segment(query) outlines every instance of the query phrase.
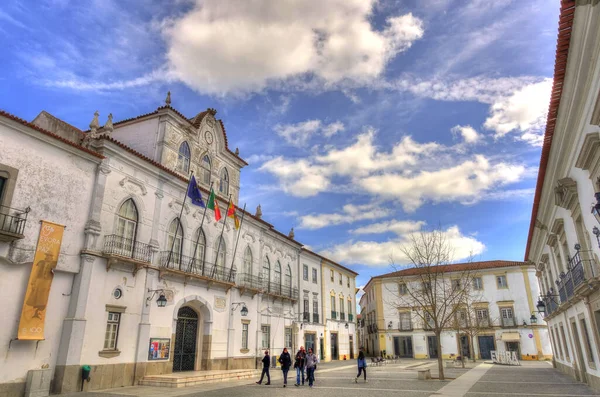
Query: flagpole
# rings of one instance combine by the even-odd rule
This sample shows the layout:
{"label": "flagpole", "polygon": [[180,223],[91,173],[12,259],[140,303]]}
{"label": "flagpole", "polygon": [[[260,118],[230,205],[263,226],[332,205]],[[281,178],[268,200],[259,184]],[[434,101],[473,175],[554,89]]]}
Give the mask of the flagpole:
{"label": "flagpole", "polygon": [[[181,223],[181,219],[185,204],[187,197],[187,195],[193,174],[193,171],[192,171],[189,178],[187,187],[184,195],[184,199],[182,205],[176,228],[176,231],[173,239],[171,248],[168,255],[166,266],[167,268],[169,267],[173,249],[174,248],[174,244],[178,234],[179,226]],[[179,266],[179,270],[181,270],[181,259],[180,257]]]}
{"label": "flagpole", "polygon": [[[207,201],[204,206],[204,209],[202,218],[195,246],[194,245],[194,250],[193,255],[188,266],[188,271],[192,269],[191,268],[192,263],[195,259],[195,257],[200,237],[200,233],[202,230],[203,223],[206,214],[208,203]],[[206,253],[204,253],[201,264],[202,266],[202,275],[204,275],[204,258]],[[211,191],[213,182],[211,182],[210,187]],[[206,249],[206,243],[205,245],[205,251]]]}
{"label": "flagpole", "polygon": [[[222,231],[220,236],[219,239],[217,251],[215,259],[215,262],[212,274],[211,273],[211,278],[214,278],[216,270],[217,270],[218,260],[220,249],[222,238],[224,231],[227,216],[225,214]],[[229,196],[228,208],[229,207],[229,203],[231,200],[231,193]],[[216,198],[215,199],[215,206],[219,206],[218,205]]]}
{"label": "flagpole", "polygon": [[[229,281],[231,281],[234,266],[235,256],[237,249],[239,241],[240,233],[241,235],[243,221],[244,219],[246,204],[244,204],[242,215],[240,222],[240,226],[238,231],[238,235],[236,239],[236,242],[233,254],[231,268],[230,267]],[[234,217],[234,221],[235,223],[235,219]]]}

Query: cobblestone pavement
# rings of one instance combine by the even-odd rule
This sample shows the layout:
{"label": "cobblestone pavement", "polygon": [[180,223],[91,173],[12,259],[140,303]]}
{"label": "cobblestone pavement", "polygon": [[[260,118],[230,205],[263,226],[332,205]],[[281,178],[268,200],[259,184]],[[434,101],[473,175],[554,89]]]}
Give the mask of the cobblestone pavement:
{"label": "cobblestone pavement", "polygon": [[451,368],[445,370],[447,381],[434,380],[422,381],[417,380],[417,370],[426,368],[430,369],[433,377],[437,377],[437,365],[436,361],[414,360],[404,360],[400,363],[368,368],[368,384],[361,381],[355,384],[356,366],[352,361],[320,364],[316,374],[316,385],[310,390],[308,386],[294,387],[295,375],[288,378],[289,383],[287,388],[283,388],[281,370],[272,369],[272,384],[268,386],[255,384],[256,379],[207,384],[193,387],[176,389],[138,386],[94,392],[69,394],[60,397],[121,397],[125,396],[146,397],[185,397],[190,396],[213,397],[244,397],[302,395],[309,394],[318,397],[363,397],[367,396],[388,397],[396,396],[409,397],[479,397],[483,396],[496,397],[548,397],[561,396],[565,397],[600,396],[600,394],[562,374],[545,362],[535,363],[526,362],[520,367],[494,366],[485,364],[472,371],[469,370],[481,363],[469,364],[469,368]]}

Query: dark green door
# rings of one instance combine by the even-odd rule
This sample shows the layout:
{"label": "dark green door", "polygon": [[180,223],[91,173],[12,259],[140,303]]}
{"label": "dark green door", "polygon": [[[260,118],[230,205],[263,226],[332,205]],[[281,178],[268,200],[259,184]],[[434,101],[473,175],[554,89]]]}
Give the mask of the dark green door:
{"label": "dark green door", "polygon": [[182,307],[178,312],[178,316],[176,328],[176,334],[174,354],[173,369],[174,372],[183,371],[195,371],[195,364],[198,328],[198,316],[196,312],[189,307]]}

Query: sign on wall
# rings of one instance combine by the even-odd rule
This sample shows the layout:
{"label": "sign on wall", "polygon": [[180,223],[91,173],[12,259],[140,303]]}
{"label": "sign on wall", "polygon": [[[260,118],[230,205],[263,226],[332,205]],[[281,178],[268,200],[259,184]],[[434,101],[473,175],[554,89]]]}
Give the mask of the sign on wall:
{"label": "sign on wall", "polygon": [[18,332],[18,340],[44,340],[44,328],[48,299],[51,286],[54,275],[54,270],[57,264],[65,226],[56,224],[46,221],[42,221],[37,245],[23,305]]}
{"label": "sign on wall", "polygon": [[150,339],[148,360],[168,360],[170,352],[170,344],[171,340],[167,338],[152,338]]}
{"label": "sign on wall", "polygon": [[490,351],[491,355],[492,362],[494,363],[508,365],[515,365],[519,366],[520,364],[516,352],[512,351]]}

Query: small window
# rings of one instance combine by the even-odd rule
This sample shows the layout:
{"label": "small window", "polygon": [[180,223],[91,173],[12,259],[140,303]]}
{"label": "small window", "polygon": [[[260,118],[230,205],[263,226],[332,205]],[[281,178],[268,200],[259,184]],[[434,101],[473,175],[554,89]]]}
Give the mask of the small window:
{"label": "small window", "polygon": [[118,337],[120,322],[120,317],[121,313],[112,312],[108,312],[108,316],[106,330],[105,335],[104,350],[117,350],[117,345]]}
{"label": "small window", "polygon": [[219,186],[219,192],[224,195],[227,196],[229,193],[229,179],[228,172],[226,168],[223,168],[220,173]]}
{"label": "small window", "polygon": [[210,158],[206,155],[205,155],[202,160],[201,166],[203,175],[202,176],[202,182],[206,185],[210,185],[211,175],[211,163]]}
{"label": "small window", "polygon": [[292,347],[292,328],[290,327],[286,327],[285,330],[285,347],[287,347],[289,349],[293,348]]}
{"label": "small window", "polygon": [[113,292],[113,298],[116,299],[120,299],[122,296],[122,292],[121,288],[115,288],[115,290]]}
{"label": "small window", "polygon": [[188,143],[184,141],[180,146],[179,149],[177,168],[178,171],[186,174],[189,172],[190,162],[190,156],[191,158],[190,149]]}
{"label": "small window", "polygon": [[339,273],[339,285],[342,285],[342,277],[343,277],[341,273]]}
{"label": "small window", "polygon": [[476,312],[477,322],[480,327],[489,327],[489,314],[487,309],[477,309]]}
{"label": "small window", "polygon": [[407,287],[405,283],[400,283],[399,286],[399,294],[402,295],[406,295],[408,292]]}
{"label": "small window", "polygon": [[500,289],[504,289],[508,288],[507,280],[505,275],[501,275],[496,277],[497,281],[497,287]]}
{"label": "small window", "polygon": [[316,300],[313,300],[313,314],[318,314],[319,312],[319,307],[318,300],[314,299]]}
{"label": "small window", "polygon": [[454,279],[456,280],[452,280],[452,290],[455,291],[459,291],[461,288],[461,283],[460,279]]}
{"label": "small window", "polygon": [[348,275],[347,277],[347,286],[349,289],[350,285],[350,279]]}
{"label": "small window", "polygon": [[303,265],[303,280],[308,281],[308,267],[307,265]]}
{"label": "small window", "polygon": [[351,315],[353,313],[352,308],[352,300],[348,300],[347,302],[348,310],[348,314]]}
{"label": "small window", "polygon": [[482,278],[480,277],[477,277],[473,278],[473,288],[476,290],[482,290],[483,288]]}
{"label": "small window", "polygon": [[317,282],[317,270],[316,268],[312,268],[312,282],[316,284],[317,284],[318,280]]}
{"label": "small window", "polygon": [[5,187],[7,183],[7,178],[1,177],[0,178],[0,205],[2,202],[3,194]]}
{"label": "small window", "polygon": [[261,327],[262,335],[262,348],[265,349],[269,349],[270,347],[270,326],[268,325],[264,325]]}
{"label": "small window", "polygon": [[332,270],[330,270],[330,278],[331,282],[334,282],[334,271]]}
{"label": "small window", "polygon": [[242,326],[242,349],[248,349],[248,332],[249,324],[245,323],[243,323]]}
{"label": "small window", "polygon": [[341,297],[339,299],[340,308],[340,312],[343,313],[344,313],[345,309],[344,311],[344,299],[345,298]]}
{"label": "small window", "polygon": [[513,313],[513,309],[511,308],[500,308],[502,324],[505,327],[510,327],[515,326],[514,316]]}

